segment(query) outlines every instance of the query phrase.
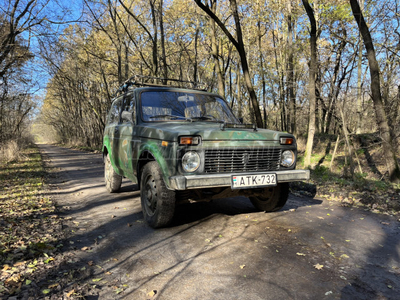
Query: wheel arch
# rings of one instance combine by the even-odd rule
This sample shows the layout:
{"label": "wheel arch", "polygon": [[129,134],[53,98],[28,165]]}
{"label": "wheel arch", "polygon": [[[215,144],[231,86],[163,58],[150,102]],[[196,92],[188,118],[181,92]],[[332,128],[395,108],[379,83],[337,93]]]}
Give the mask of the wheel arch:
{"label": "wheel arch", "polygon": [[138,184],[140,188],[140,186],[141,176],[143,168],[147,163],[152,161],[156,161],[160,167],[162,174],[162,176],[167,187],[169,188],[168,168],[167,163],[164,157],[157,147],[150,147],[143,148],[139,156],[136,172],[137,171]]}

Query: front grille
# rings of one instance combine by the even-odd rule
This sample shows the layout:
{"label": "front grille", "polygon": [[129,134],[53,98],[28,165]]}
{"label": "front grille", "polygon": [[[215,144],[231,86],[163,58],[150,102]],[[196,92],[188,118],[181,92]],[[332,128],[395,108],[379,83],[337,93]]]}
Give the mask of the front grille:
{"label": "front grille", "polygon": [[205,150],[205,173],[236,173],[241,172],[264,171],[274,171],[279,170],[280,162],[281,150],[277,148],[237,148],[233,149],[209,149]]}

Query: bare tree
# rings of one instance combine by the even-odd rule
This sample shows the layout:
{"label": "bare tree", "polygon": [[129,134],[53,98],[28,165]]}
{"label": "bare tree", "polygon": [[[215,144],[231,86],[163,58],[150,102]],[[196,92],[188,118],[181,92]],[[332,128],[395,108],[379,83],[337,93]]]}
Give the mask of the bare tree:
{"label": "bare tree", "polygon": [[312,151],[315,132],[315,118],[316,96],[316,77],[317,55],[317,27],[313,9],[309,4],[308,0],[302,0],[305,9],[309,18],[311,27],[310,34],[310,42],[311,52],[309,68],[309,85],[308,89],[309,93],[309,113],[308,134],[306,147],[305,158],[305,166],[309,166],[311,163],[311,155]]}
{"label": "bare tree", "polygon": [[380,69],[377,61],[374,47],[371,35],[367,24],[366,23],[357,0],[350,0],[350,3],[354,17],[361,33],[367,53],[369,65],[371,81],[371,94],[374,105],[376,118],[382,139],[384,154],[389,173],[390,180],[394,182],[400,182],[400,170],[389,128],[386,114],[383,106],[380,85]]}
{"label": "bare tree", "polygon": [[226,35],[237,50],[240,57],[241,64],[246,86],[249,93],[251,102],[255,117],[257,126],[262,128],[263,124],[260,110],[259,105],[257,98],[251,79],[250,72],[243,40],[243,36],[237,6],[236,0],[229,0],[231,9],[235,23],[236,29],[236,35],[237,39],[236,40],[223,23],[213,12],[209,6],[202,3],[201,0],[194,0],[199,7],[210,17],[216,22],[221,29]]}

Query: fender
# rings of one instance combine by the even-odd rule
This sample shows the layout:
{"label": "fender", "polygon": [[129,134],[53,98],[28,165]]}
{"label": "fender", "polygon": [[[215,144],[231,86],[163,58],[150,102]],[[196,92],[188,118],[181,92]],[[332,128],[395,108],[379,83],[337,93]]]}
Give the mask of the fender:
{"label": "fender", "polygon": [[[176,164],[170,162],[168,165],[168,160],[173,159],[171,160],[176,160],[176,158],[173,154],[173,147],[162,147],[161,141],[157,140],[156,141],[150,140],[145,143],[142,143],[139,153],[139,160],[146,159],[148,158],[148,154],[143,157],[143,154],[147,152],[159,165],[162,171],[162,175],[165,183],[168,189],[170,189],[170,181],[169,179],[175,171],[171,167]],[[138,164],[137,169],[143,164],[139,163]],[[137,171],[139,175],[140,173],[139,168]]]}

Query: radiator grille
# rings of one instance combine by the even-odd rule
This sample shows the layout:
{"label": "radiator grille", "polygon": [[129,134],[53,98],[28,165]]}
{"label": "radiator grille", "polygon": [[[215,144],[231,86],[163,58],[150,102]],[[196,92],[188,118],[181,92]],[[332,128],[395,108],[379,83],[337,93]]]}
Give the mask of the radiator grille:
{"label": "radiator grille", "polygon": [[250,149],[242,148],[238,148],[234,149],[209,149],[205,150],[205,173],[224,173],[262,171],[274,171],[279,170],[280,162],[281,150],[277,148],[254,148]]}

